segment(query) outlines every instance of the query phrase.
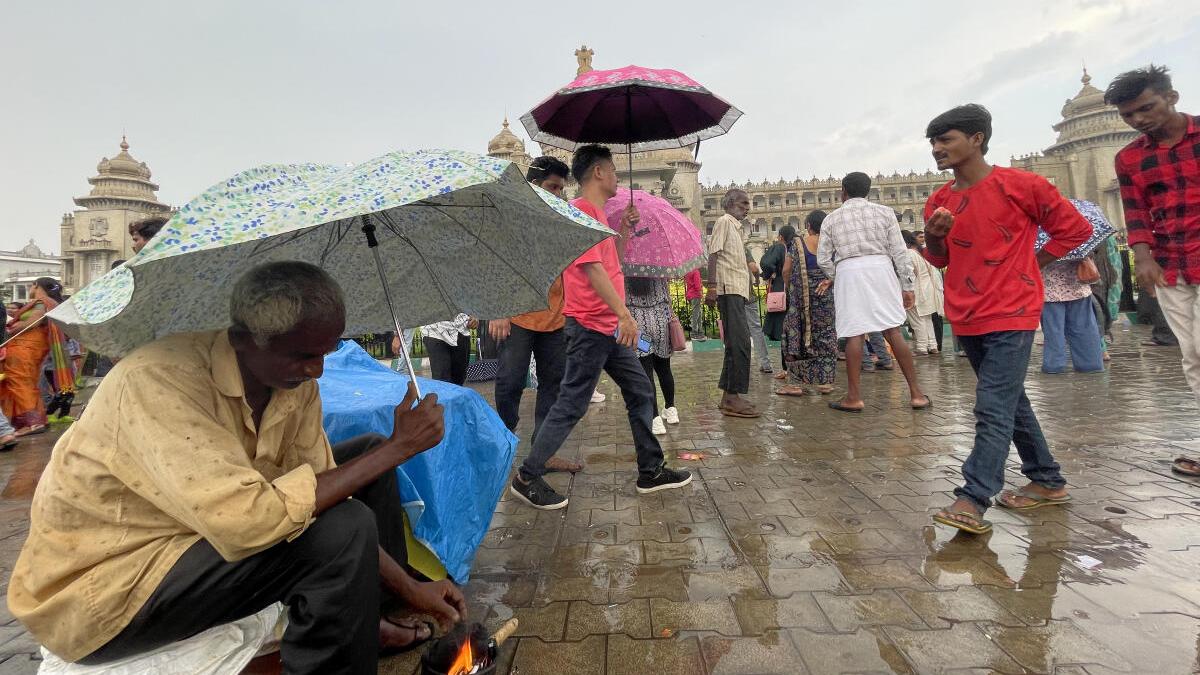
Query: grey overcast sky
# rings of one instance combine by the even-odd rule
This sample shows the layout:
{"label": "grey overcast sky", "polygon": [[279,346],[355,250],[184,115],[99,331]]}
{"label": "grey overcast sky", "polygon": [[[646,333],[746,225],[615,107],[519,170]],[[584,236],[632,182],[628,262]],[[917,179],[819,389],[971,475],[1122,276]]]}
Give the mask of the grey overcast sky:
{"label": "grey overcast sky", "polygon": [[0,10],[0,149],[0,249],[12,250],[32,238],[47,251],[59,252],[57,223],[88,186],[100,157],[114,155],[124,129],[134,156],[152,167],[162,201],[178,206],[219,180],[257,164],[304,161],[341,163],[361,161],[389,150],[446,147],[483,152],[507,111],[520,135],[516,118],[574,75],[574,51],[582,42],[594,49],[596,69],[633,64],[682,70],[746,112],[728,135],[705,143],[700,155],[704,183],[836,175],[859,168],[868,172],[933,168],[922,130],[930,117],[955,104],[976,100],[990,107],[996,120],[990,155],[994,162],[1051,145],[1063,102],[1077,92],[1083,63],[1101,90],[1116,73],[1154,61],[1172,66],[1182,111],[1200,112],[1200,3],[1162,0],[754,2],[440,2],[283,0],[178,2],[8,0]]}

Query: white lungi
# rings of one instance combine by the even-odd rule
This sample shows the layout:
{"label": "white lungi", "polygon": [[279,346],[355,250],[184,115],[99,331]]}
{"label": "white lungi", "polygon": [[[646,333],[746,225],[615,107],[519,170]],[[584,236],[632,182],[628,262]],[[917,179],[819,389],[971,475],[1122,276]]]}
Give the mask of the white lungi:
{"label": "white lungi", "polygon": [[906,318],[900,286],[891,258],[880,254],[850,258],[837,263],[835,274],[834,291],[836,328],[838,338],[852,337],[897,327],[903,324]]}

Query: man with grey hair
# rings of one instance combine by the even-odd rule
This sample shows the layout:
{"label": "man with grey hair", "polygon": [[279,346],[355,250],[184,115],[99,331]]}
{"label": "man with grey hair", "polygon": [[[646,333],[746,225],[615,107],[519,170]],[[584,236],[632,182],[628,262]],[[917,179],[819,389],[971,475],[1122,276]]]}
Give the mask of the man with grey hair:
{"label": "man with grey hair", "polygon": [[747,314],[747,307],[751,297],[750,288],[751,273],[758,268],[747,259],[742,221],[750,211],[750,198],[744,190],[730,189],[722,199],[722,207],[726,212],[716,222],[708,241],[709,258],[706,303],[719,308],[723,328],[724,358],[719,384],[723,395],[718,407],[724,415],[736,417],[753,418],[761,415],[755,406],[740,396],[748,392],[751,354],[751,337]]}
{"label": "man with grey hair", "polygon": [[331,448],[323,430],[317,379],[322,373],[324,355],[335,349],[346,325],[343,297],[334,280],[318,267],[301,262],[273,262],[251,269],[234,286],[229,329],[169,336],[135,350],[117,364],[93,395],[87,411],[58,441],[31,505],[31,530],[8,585],[9,608],[42,645],[66,661],[98,665],[143,653],[257,612],[278,601],[288,605],[289,622],[281,643],[282,666],[287,673],[375,673],[379,653],[428,640],[432,629],[416,621],[380,618],[381,588],[415,610],[454,623],[466,609],[461,593],[450,581],[419,583],[408,575],[395,467],[439,442],[443,434],[442,408],[433,394],[417,403],[414,388],[396,409],[393,435],[358,437]]}

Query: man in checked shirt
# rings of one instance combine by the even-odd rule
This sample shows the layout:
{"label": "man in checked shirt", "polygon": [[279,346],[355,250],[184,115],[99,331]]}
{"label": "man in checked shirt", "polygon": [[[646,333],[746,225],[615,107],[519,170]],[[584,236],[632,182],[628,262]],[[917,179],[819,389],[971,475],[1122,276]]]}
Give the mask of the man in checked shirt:
{"label": "man in checked shirt", "polygon": [[[1157,297],[1168,322],[1179,341],[1185,378],[1200,403],[1200,125],[1195,117],[1175,110],[1179,94],[1173,88],[1167,67],[1152,65],[1120,74],[1111,83],[1103,96],[1106,103],[1116,105],[1124,122],[1143,134],[1124,148],[1115,157],[1115,167],[1124,208],[1129,243],[1134,252],[1138,285],[1143,291]],[[1183,475],[1200,476],[1200,460],[1182,457],[1175,459],[1172,470]]]}

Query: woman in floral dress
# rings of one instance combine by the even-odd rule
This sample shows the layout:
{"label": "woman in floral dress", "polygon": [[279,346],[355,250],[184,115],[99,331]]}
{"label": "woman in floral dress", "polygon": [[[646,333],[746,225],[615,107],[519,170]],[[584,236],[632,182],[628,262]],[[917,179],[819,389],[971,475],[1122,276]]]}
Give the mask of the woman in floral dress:
{"label": "woman in floral dress", "polygon": [[649,379],[653,390],[656,376],[663,395],[665,406],[660,412],[656,393],[654,399],[654,417],[652,421],[652,432],[658,436],[666,433],[665,424],[679,424],[679,417],[675,402],[675,385],[670,362],[672,351],[669,330],[669,322],[672,312],[670,301],[668,280],[664,279],[639,277],[626,277],[626,304],[643,337],[649,344],[649,351],[644,352],[639,349],[637,355]]}
{"label": "woman in floral dress", "polygon": [[819,269],[815,254],[819,240],[821,225],[826,215],[822,210],[811,212],[806,220],[807,236],[795,238],[787,244],[788,255],[784,263],[784,276],[787,281],[788,307],[785,319],[783,349],[789,375],[789,384],[775,391],[779,395],[800,396],[815,392],[826,395],[832,391],[837,360],[837,338],[834,320],[834,300],[831,291],[832,281]]}

